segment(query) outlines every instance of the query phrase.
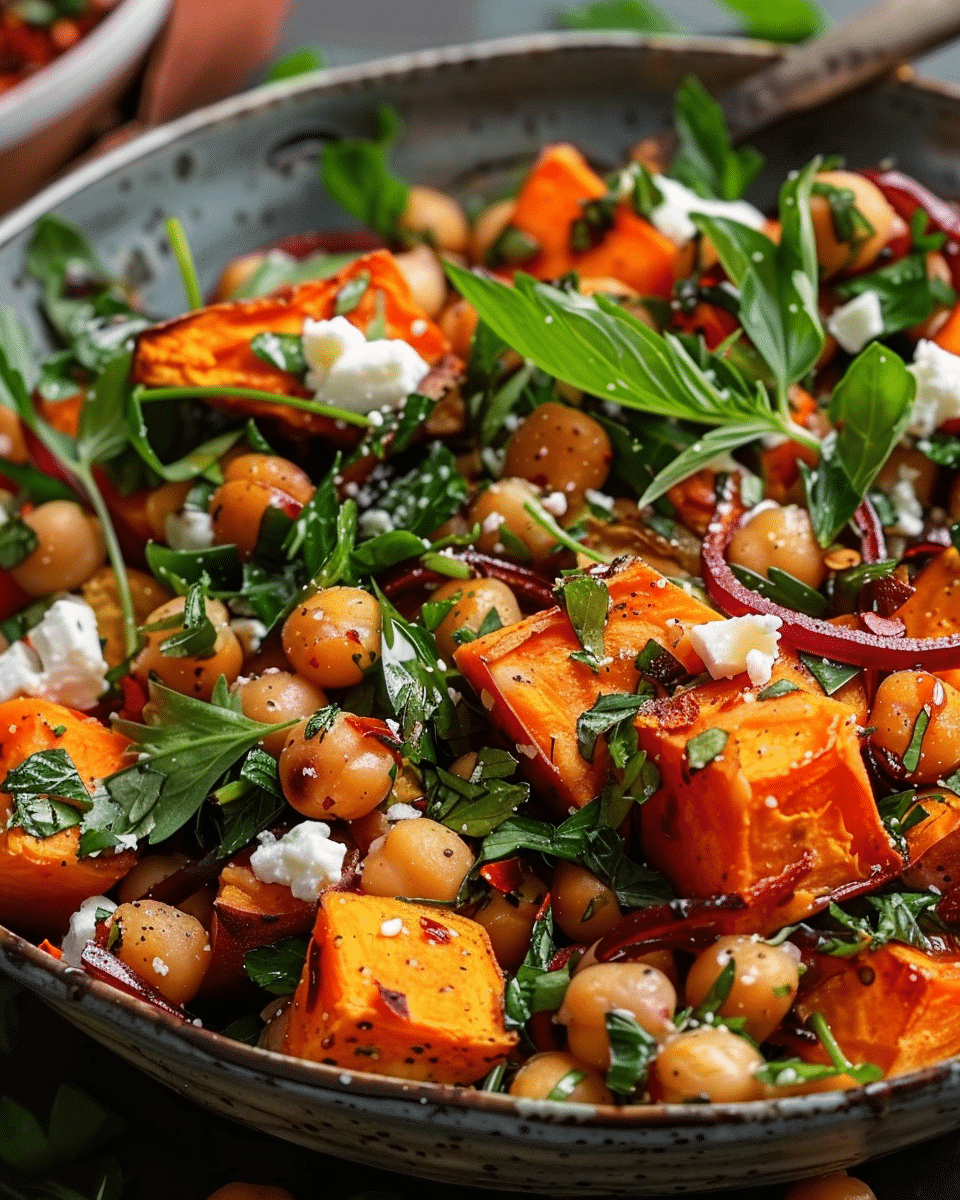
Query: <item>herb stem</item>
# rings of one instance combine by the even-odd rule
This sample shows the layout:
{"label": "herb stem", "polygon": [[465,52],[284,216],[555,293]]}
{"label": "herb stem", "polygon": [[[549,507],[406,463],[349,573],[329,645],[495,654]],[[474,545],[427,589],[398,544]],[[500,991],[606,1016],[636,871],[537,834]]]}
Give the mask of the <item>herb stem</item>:
{"label": "herb stem", "polygon": [[824,1016],[818,1012],[812,1012],[807,1020],[808,1026],[813,1030],[831,1061],[831,1063],[837,1070],[846,1071],[853,1065],[844,1054],[836,1040]]}
{"label": "herb stem", "polygon": [[170,217],[165,223],[166,231],[179,268],[189,308],[195,311],[205,306],[203,301],[192,253],[183,226],[177,217]]}
{"label": "herb stem", "polygon": [[72,467],[86,490],[87,498],[100,522],[110,563],[115,577],[122,618],[125,654],[129,657],[138,649],[137,623],[131,590],[122,551],[111,516],[89,465],[79,461]]}
{"label": "herb stem", "polygon": [[214,395],[253,399],[293,408],[362,428],[368,428],[373,422],[365,415],[318,402],[258,389],[224,386],[199,386],[171,387],[151,389],[140,386],[134,389],[134,395],[139,402],[185,399]]}
{"label": "herb stem", "polygon": [[564,531],[549,515],[540,505],[528,501],[524,506],[524,511],[530,516],[543,528],[553,536],[558,544],[576,553],[580,553],[597,563],[606,564],[610,561],[607,557],[577,541]]}

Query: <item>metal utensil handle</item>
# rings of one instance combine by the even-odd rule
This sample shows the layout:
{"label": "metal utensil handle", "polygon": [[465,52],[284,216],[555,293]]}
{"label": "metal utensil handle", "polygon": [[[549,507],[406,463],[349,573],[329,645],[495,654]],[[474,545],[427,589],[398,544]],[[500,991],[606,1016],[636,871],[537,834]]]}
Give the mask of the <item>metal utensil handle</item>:
{"label": "metal utensil handle", "polygon": [[913,58],[960,35],[960,0],[885,0],[850,17],[819,37],[786,52],[779,62],[742,82],[719,98],[735,140],[749,137],[793,113],[812,109],[874,80]]}

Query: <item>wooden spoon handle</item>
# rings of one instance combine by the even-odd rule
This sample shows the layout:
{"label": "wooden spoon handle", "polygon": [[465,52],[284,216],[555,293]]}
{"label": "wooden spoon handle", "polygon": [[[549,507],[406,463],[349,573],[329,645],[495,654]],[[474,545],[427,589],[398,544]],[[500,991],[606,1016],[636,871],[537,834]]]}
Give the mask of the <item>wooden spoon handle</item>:
{"label": "wooden spoon handle", "polygon": [[960,0],[885,0],[841,22],[823,35],[786,52],[779,62],[740,83],[720,98],[735,141],[749,137],[793,113],[810,110],[883,76],[902,63],[960,35]]}

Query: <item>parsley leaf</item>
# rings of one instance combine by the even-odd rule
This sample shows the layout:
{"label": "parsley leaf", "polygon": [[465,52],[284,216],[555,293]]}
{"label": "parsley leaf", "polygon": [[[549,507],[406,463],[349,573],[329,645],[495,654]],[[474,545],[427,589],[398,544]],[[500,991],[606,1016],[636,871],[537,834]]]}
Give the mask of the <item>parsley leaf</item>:
{"label": "parsley leaf", "polygon": [[522,1029],[533,1014],[542,1011],[556,1011],[561,1004],[571,976],[567,968],[551,972],[548,967],[556,951],[553,936],[553,918],[550,908],[534,924],[528,950],[523,963],[506,985],[504,1000],[504,1018],[508,1029]]}
{"label": "parsley leaf", "polygon": [[831,696],[860,672],[860,668],[805,653],[799,651],[799,657],[806,668],[820,684],[826,695]]}
{"label": "parsley leaf", "polygon": [[288,995],[294,992],[300,980],[310,938],[306,935],[287,938],[275,943],[250,950],[244,955],[244,970],[253,983],[278,996]]}
{"label": "parsley leaf", "polygon": [[940,927],[933,911],[941,898],[938,894],[927,892],[919,893],[899,892],[881,896],[868,896],[863,899],[874,911],[873,916],[858,917],[847,912],[834,902],[829,905],[829,914],[846,932],[835,935],[818,948],[820,952],[837,957],[851,957],[863,951],[874,951],[891,941],[896,941],[925,950],[930,948],[930,944],[920,924],[921,918],[932,920]]}
{"label": "parsley leaf", "polygon": [[462,835],[472,837],[484,837],[513,815],[519,807],[529,799],[529,784],[506,782],[516,772],[517,762],[507,751],[485,747],[479,751],[476,764],[468,779],[463,779],[441,768],[425,765],[429,799],[426,815]]}
{"label": "parsley leaf", "polygon": [[579,754],[588,762],[593,761],[598,739],[603,735],[616,728],[625,721],[630,721],[651,698],[651,693],[641,694],[626,694],[610,693],[601,695],[591,708],[581,714],[577,721],[577,741]]}
{"label": "parsley leaf", "polygon": [[645,1086],[649,1066],[658,1054],[659,1046],[655,1038],[640,1025],[635,1017],[625,1011],[616,1010],[605,1013],[605,1022],[610,1048],[610,1063],[606,1076],[607,1087],[617,1095],[629,1097]]}

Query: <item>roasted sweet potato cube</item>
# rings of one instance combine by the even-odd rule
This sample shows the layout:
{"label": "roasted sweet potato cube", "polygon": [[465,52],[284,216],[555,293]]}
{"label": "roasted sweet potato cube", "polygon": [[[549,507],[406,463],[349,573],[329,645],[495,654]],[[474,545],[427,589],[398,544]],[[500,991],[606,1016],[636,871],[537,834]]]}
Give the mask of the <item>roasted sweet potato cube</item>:
{"label": "roasted sweet potato cube", "polygon": [[[891,942],[872,953],[865,952],[847,960],[818,956],[814,969],[822,972],[822,977],[799,995],[795,1009],[802,1019],[817,1011],[823,1015],[846,1057],[852,1062],[869,1062],[881,1067],[889,1078],[933,1064],[960,1053],[960,959],[954,956],[934,957],[904,944]],[[820,1047],[803,1048],[801,1056],[810,1061],[827,1062],[826,1056]]]}
{"label": "roasted sweet potato cube", "polygon": [[328,892],[322,899],[304,971],[293,1000],[284,1047],[286,1053],[349,1069],[447,1084],[470,1084],[480,1079],[510,1052],[518,1038],[503,1026],[503,979],[484,929],[466,918],[393,899],[349,893]]}
{"label": "roasted sweet potato cube", "polygon": [[589,666],[569,657],[581,648],[567,615],[556,607],[460,647],[456,654],[457,664],[491,714],[492,721],[517,743],[530,776],[562,815],[572,806],[582,807],[601,792],[609,763],[604,745],[599,744],[591,764],[578,753],[576,721],[604,693],[635,691],[640,677],[634,661],[650,639],[665,647],[694,675],[704,668],[685,635],[688,627],[721,618],[717,613],[639,560],[606,581],[611,599],[604,640],[608,662],[595,675]]}
{"label": "roasted sweet potato cube", "polygon": [[[952,636],[960,632],[960,554],[953,546],[935,557],[914,580],[914,593],[895,613],[906,625],[906,636],[913,638],[939,638]],[[960,669],[938,672],[939,676],[956,687],[960,687]]]}
{"label": "roasted sweet potato cube", "polygon": [[132,366],[133,381],[151,387],[222,386],[225,395],[216,399],[217,406],[244,416],[282,421],[289,430],[328,435],[343,440],[344,432],[329,418],[273,403],[229,396],[230,388],[253,388],[284,395],[308,397],[310,393],[297,377],[260,359],[251,349],[251,340],[260,333],[301,334],[305,318],[328,319],[334,316],[337,298],[346,283],[365,273],[369,278],[368,286],[346,319],[363,331],[382,313],[387,337],[408,341],[431,367],[450,351],[449,341],[413,300],[409,286],[388,251],[375,251],[357,259],[330,278],[283,289],[274,294],[249,300],[217,303],[147,329],[139,336]]}
{"label": "roasted sweet potato cube", "polygon": [[[0,793],[0,916],[0,922],[26,933],[55,937],[65,931],[69,918],[84,898],[106,892],[134,866],[137,856],[134,850],[79,858],[79,830],[74,826],[44,839],[30,836],[20,827],[5,828],[12,807],[9,795]],[[33,753],[59,748],[67,752],[88,789],[93,790],[94,783],[127,765],[128,740],[90,717],[49,701],[27,698],[0,703],[0,787],[7,774]]]}
{"label": "roasted sweet potato cube", "polygon": [[[665,874],[680,896],[703,897],[733,892],[747,896],[764,881],[805,860],[809,868],[790,899],[777,911],[772,929],[825,907],[833,891],[895,874],[902,864],[883,829],[861,757],[855,718],[847,706],[803,689],[764,701],[732,680],[706,683],[637,715],[638,741],[662,772],[662,788],[641,809],[643,846],[652,863]],[[697,768],[696,760],[716,749],[714,759]]]}

